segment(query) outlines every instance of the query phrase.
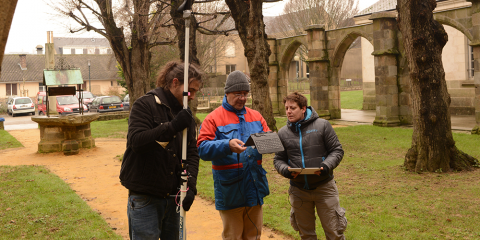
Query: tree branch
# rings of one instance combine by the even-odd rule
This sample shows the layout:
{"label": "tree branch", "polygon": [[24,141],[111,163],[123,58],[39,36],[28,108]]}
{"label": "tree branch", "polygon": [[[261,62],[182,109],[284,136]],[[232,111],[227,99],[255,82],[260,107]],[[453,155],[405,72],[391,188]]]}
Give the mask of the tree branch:
{"label": "tree branch", "polygon": [[102,15],[95,10],[90,6],[81,0],[79,0],[80,5],[81,4],[86,8],[92,11],[92,13],[93,13],[98,16],[103,17]]}
{"label": "tree branch", "polygon": [[195,0],[194,3],[207,3],[219,1],[221,0],[206,0],[198,1],[200,0]]}
{"label": "tree branch", "polygon": [[216,30],[211,30],[201,26],[198,26],[197,30],[201,33],[207,35],[222,35],[228,36],[228,33],[234,31],[238,30],[234,28],[235,29],[224,30],[220,31]]}
{"label": "tree branch", "polygon": [[157,42],[151,43],[147,46],[150,48],[152,48],[156,46],[165,45],[172,45],[176,43],[176,41],[167,41],[165,42]]}
{"label": "tree branch", "polygon": [[200,24],[208,22],[213,20],[216,19],[217,16],[216,15],[211,18],[204,21],[199,22],[196,24]]}
{"label": "tree branch", "polygon": [[208,13],[192,12],[193,15],[208,15],[206,16],[211,15],[226,15],[232,13],[230,12],[220,12]]}

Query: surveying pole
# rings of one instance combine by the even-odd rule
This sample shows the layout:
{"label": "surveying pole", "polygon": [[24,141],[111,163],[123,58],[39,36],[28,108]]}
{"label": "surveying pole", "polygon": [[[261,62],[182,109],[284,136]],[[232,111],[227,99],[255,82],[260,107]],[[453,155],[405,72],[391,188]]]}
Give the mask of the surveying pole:
{"label": "surveying pole", "polygon": [[[188,108],[188,86],[189,80],[188,76],[189,64],[189,41],[191,9],[194,0],[185,0],[182,4],[176,11],[183,12],[183,17],[185,21],[185,44],[184,67],[184,81],[183,104],[183,108],[186,109]],[[180,194],[180,202],[183,206],[183,201],[186,195],[187,189],[188,174],[185,167],[184,163],[187,157],[187,128],[183,129],[182,156],[182,169],[186,170],[181,173],[182,184]],[[182,205],[180,208],[180,215],[179,240],[187,240],[186,225],[186,212]]]}

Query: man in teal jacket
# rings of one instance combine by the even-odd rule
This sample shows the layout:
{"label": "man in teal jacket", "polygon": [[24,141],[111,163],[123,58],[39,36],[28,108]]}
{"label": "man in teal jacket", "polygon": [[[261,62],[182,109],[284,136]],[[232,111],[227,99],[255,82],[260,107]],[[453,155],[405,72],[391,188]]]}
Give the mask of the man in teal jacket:
{"label": "man in teal jacket", "polygon": [[220,212],[224,227],[222,235],[223,239],[260,239],[263,222],[263,214],[262,210],[263,198],[269,194],[268,184],[265,171],[262,166],[262,156],[257,150],[250,147],[245,147],[244,144],[251,134],[270,131],[264,119],[259,112],[245,107],[250,88],[247,78],[241,71],[234,71],[228,76],[225,88],[225,95],[222,105],[209,114],[203,121],[197,143],[200,157],[206,161],[212,161],[212,170],[214,182],[215,200],[216,209]]}

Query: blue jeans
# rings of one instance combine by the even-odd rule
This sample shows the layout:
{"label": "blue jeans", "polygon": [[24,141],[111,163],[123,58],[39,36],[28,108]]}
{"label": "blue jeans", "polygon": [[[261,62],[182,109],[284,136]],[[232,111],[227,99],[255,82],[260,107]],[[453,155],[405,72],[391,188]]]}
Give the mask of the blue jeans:
{"label": "blue jeans", "polygon": [[158,240],[159,238],[162,240],[179,240],[179,213],[176,212],[176,206],[174,197],[160,198],[148,195],[131,194],[128,199],[128,207],[127,211],[129,226],[129,235],[131,240],[148,240],[153,239]]}

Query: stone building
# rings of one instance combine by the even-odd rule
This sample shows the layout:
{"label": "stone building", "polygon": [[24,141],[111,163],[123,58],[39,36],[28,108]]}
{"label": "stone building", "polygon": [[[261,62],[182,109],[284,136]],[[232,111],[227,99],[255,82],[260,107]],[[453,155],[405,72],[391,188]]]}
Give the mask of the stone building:
{"label": "stone building", "polygon": [[[456,28],[445,24],[447,22],[442,22],[448,36],[448,41],[442,52],[442,58],[448,89],[452,100],[450,108],[451,114],[458,115],[473,115],[475,112],[474,100],[475,96],[474,79],[473,48],[470,44],[471,42],[467,36]],[[362,53],[362,67],[364,99],[363,106],[364,110],[375,110],[375,82],[373,46],[366,38],[361,37]],[[371,6],[360,12],[354,19],[356,25],[370,24],[374,21],[369,19],[374,12],[390,12],[396,14],[396,0],[380,0]],[[471,7],[471,3],[464,0],[450,0],[446,1],[437,1],[437,7],[434,12],[439,13],[455,9],[462,9]]]}

